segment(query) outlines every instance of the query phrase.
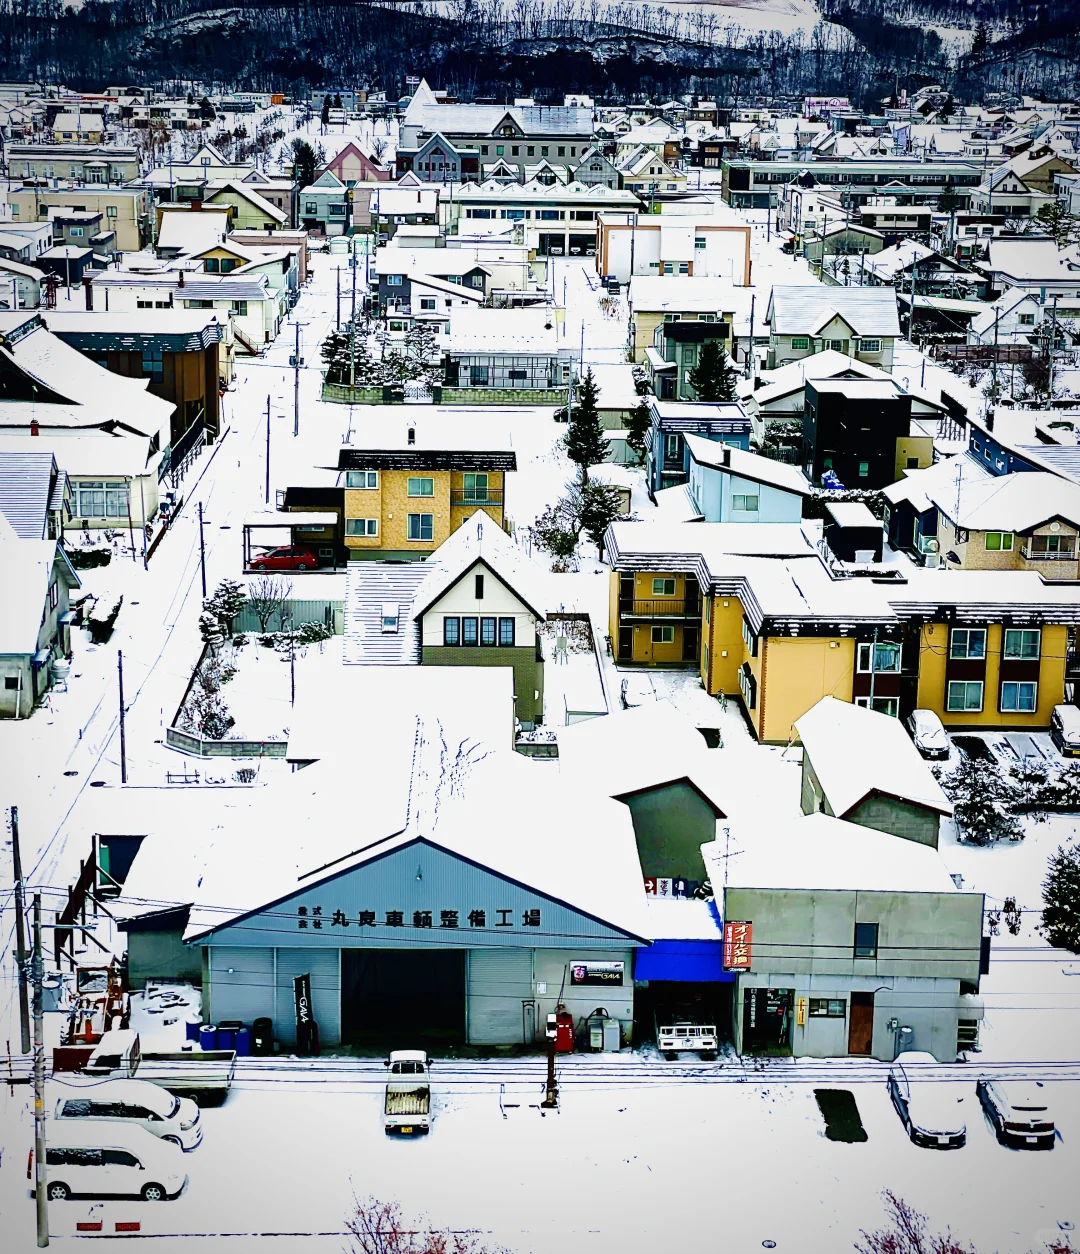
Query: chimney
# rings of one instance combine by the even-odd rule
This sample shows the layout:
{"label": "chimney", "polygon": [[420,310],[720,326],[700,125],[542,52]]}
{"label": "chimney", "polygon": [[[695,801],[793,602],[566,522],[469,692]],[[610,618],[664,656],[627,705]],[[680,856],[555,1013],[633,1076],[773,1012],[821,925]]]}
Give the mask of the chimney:
{"label": "chimney", "polygon": [[201,211],[203,207],[203,203],[201,199],[195,199],[190,202],[190,211]]}
{"label": "chimney", "polygon": [[30,433],[31,437],[38,437],[40,434],[40,428],[37,419],[31,419],[30,426]]}
{"label": "chimney", "polygon": [[725,444],[723,447],[722,458],[722,465],[726,467],[730,467],[730,447]]}
{"label": "chimney", "polygon": [[184,273],[181,269],[178,273],[178,277],[177,288],[184,288]]}
{"label": "chimney", "polygon": [[82,282],[84,289],[85,307],[86,311],[93,311],[94,307],[94,302],[92,286],[92,276],[88,277],[84,276]]}

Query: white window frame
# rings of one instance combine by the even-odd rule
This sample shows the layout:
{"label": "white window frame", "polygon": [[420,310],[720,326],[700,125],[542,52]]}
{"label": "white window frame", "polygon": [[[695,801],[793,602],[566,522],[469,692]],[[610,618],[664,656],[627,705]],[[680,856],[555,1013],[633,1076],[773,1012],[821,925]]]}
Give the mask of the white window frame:
{"label": "white window frame", "polygon": [[[652,593],[653,597],[674,597],[676,594],[676,581],[674,577],[657,577],[652,579]],[[670,584],[670,591],[666,590]]]}
{"label": "white window frame", "polygon": [[[983,680],[951,680],[947,682],[946,693],[946,711],[952,713],[981,713],[984,707],[985,687]],[[979,704],[975,706],[967,704],[967,688],[978,687]],[[953,690],[962,686],[965,691],[964,699],[958,704],[954,699]]]}
{"label": "white window frame", "polygon": [[882,697],[874,696],[872,705],[870,696],[859,696],[855,701],[856,705],[879,712],[891,717],[898,717],[898,697]]}
{"label": "white window frame", "polygon": [[859,345],[860,351],[867,353],[878,353],[882,351],[882,341],[877,338],[865,338],[860,341]]}
{"label": "white window frame", "polygon": [[[379,472],[370,470],[347,470],[346,475],[346,487],[355,490],[374,490],[379,488]],[[364,482],[354,482],[354,477],[364,476]]]}
{"label": "white window frame", "polygon": [[[1002,651],[1002,657],[1007,660],[1038,661],[1041,657],[1041,628],[1007,628],[1003,630]],[[1034,657],[1023,652],[1024,636],[1034,636],[1036,649]],[[1020,651],[1015,651],[1015,646],[1010,651],[1009,637],[1020,634]]]}
{"label": "white window frame", "polygon": [[[434,478],[430,476],[408,476],[407,481],[407,496],[411,498],[434,498]],[[430,491],[424,491],[425,485],[430,485]],[[414,484],[419,486],[414,492]]]}
{"label": "white window frame", "polygon": [[[871,642],[865,642],[857,644],[857,669],[859,673],[900,674],[902,664],[901,649],[898,643],[890,641],[880,641],[875,644]],[[876,647],[877,652],[895,650],[895,666],[881,666],[872,654]],[[870,665],[873,658],[874,664]]]}
{"label": "white window frame", "polygon": [[[422,513],[413,514],[409,513],[407,517],[407,541],[417,543],[432,543],[434,532],[434,515]],[[429,520],[428,525],[431,535],[423,536],[424,524],[423,519]],[[417,530],[420,534],[415,536],[411,535],[413,528],[412,519],[417,519]]]}
{"label": "white window frame", "polygon": [[[1027,713],[1035,713],[1038,705],[1038,681],[1004,681],[1001,685],[999,708],[1000,712]],[[1029,708],[1019,705],[1020,692],[1021,688],[1031,688],[1031,704]],[[1013,689],[1013,704],[1006,704],[1006,689]]]}
{"label": "white window frame", "polygon": [[[984,550],[990,552],[1011,552],[1014,547],[1014,532],[988,531],[984,533]],[[990,543],[991,537],[997,537],[998,542],[996,546]]]}
{"label": "white window frame", "polygon": [[[732,511],[754,513],[759,512],[760,504],[760,494],[732,494]],[[753,502],[753,505],[747,505],[746,502]],[[739,504],[740,500],[744,504]]]}
{"label": "white window frame", "polygon": [[378,530],[379,520],[375,518],[347,518],[346,523],[346,535],[354,537],[365,537],[378,536]]}
{"label": "white window frame", "polygon": [[[985,660],[986,654],[987,632],[985,628],[953,628],[950,633],[948,657],[953,660]],[[971,652],[971,641],[972,635],[978,635],[981,639],[981,652]],[[957,651],[957,639],[960,633],[964,634],[964,652]]]}

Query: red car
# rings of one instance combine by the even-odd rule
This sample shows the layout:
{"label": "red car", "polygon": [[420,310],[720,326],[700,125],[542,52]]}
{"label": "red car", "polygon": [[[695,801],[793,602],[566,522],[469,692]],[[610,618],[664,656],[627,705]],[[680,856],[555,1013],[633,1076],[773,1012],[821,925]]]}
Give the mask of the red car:
{"label": "red car", "polygon": [[306,546],[287,546],[271,549],[252,558],[250,569],[258,571],[273,570],[290,570],[303,571],[316,569],[319,565],[315,554]]}

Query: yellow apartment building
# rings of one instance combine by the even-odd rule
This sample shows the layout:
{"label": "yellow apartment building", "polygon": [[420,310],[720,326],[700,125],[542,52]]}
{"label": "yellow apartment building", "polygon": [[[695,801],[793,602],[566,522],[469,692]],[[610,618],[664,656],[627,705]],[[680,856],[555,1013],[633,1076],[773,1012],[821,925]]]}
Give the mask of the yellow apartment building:
{"label": "yellow apartment building", "polygon": [[795,721],[827,694],[903,718],[915,708],[933,709],[949,728],[1037,730],[1048,726],[1052,710],[1080,678],[1077,631],[1080,621],[1080,599],[1074,589],[1030,571],[927,571],[917,567],[882,567],[877,577],[836,577],[797,524],[613,524],[605,544],[613,567],[610,589],[610,631],[618,665],[651,668],[696,668],[708,693],[737,697],[758,740],[787,744]]}

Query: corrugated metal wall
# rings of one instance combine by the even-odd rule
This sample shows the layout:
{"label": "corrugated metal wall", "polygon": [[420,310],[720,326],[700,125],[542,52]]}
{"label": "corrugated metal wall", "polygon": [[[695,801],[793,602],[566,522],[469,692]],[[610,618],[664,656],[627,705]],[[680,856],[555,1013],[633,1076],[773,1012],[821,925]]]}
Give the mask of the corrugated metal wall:
{"label": "corrugated metal wall", "polygon": [[218,946],[207,949],[210,972],[210,1007],[211,1022],[218,1023],[223,1019],[238,1019],[249,1025],[254,1018],[272,1013],[274,990],[273,948],[236,947]]}
{"label": "corrugated metal wall", "polygon": [[533,953],[526,949],[471,949],[468,958],[467,989],[467,1029],[469,1042],[477,1044],[510,1044],[523,1043],[525,1033],[522,1002],[533,998]]}
{"label": "corrugated metal wall", "polygon": [[273,1012],[275,1037],[288,1046],[295,1045],[295,1022],[293,978],[308,972],[311,978],[312,1010],[319,1029],[321,1043],[327,1046],[338,1045],[341,1037],[340,950],[290,949],[277,949],[276,1004]]}
{"label": "corrugated metal wall", "polygon": [[[294,627],[306,622],[325,623],[332,628],[335,634],[341,634],[343,629],[343,602],[321,599],[301,600],[288,600],[285,604],[285,616],[291,617]],[[257,617],[249,607],[245,607],[233,620],[233,633],[256,633],[261,630]],[[270,632],[281,630],[281,615],[275,612],[267,623]]]}

